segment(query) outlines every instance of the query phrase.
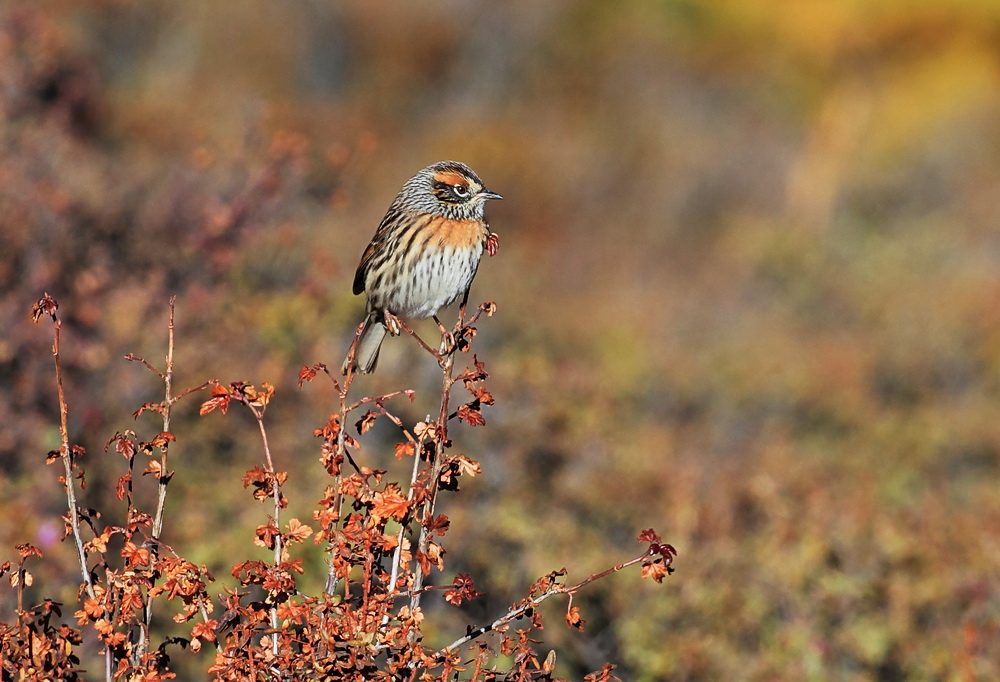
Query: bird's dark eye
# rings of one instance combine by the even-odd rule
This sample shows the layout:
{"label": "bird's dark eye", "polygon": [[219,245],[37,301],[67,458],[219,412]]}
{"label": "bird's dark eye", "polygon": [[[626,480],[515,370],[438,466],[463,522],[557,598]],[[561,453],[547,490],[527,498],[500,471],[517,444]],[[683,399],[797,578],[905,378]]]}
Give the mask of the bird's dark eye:
{"label": "bird's dark eye", "polygon": [[464,197],[468,196],[469,192],[469,187],[464,184],[455,184],[453,187],[455,194],[459,197]]}

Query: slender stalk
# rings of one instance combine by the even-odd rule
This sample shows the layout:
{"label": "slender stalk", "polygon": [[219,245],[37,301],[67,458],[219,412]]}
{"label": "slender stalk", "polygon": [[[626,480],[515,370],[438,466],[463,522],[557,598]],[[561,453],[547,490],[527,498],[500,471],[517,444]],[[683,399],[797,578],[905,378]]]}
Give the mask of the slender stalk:
{"label": "slender stalk", "polygon": [[[73,455],[68,436],[68,405],[65,394],[60,353],[61,323],[56,314],[58,303],[47,294],[36,304],[32,314],[35,321],[44,313],[49,314],[53,320],[54,330],[54,338],[52,350],[54,360],[60,416],[60,432],[61,442],[60,453],[64,468],[64,484],[67,496],[68,516],[79,562],[86,593],[93,600],[97,599],[92,579],[87,566],[86,553],[80,530],[78,507],[75,488]],[[112,681],[113,654],[110,647],[105,646],[105,678],[108,682]]]}
{"label": "slender stalk", "polygon": [[[163,415],[163,432],[170,432],[171,420],[171,408],[174,401],[172,394],[172,381],[174,357],[175,301],[177,297],[171,296],[169,300],[168,341],[166,360],[166,370],[163,376],[165,387],[165,393]],[[167,477],[167,444],[161,450],[161,474],[158,478],[158,495],[157,506],[152,528],[152,535],[155,540],[159,540],[162,532],[166,493],[169,477]]]}
{"label": "slender stalk", "polygon": [[[171,409],[174,400],[172,394],[172,382],[174,351],[174,342],[175,296],[169,298],[168,341],[165,374],[154,370],[164,382],[165,391],[162,414],[163,420],[163,432],[170,433]],[[151,530],[152,536],[151,550],[154,563],[158,556],[163,524],[167,486],[169,481],[168,466],[168,442],[161,447],[161,457],[159,474],[157,478],[158,488],[157,504]],[[143,635],[137,647],[134,658],[137,664],[148,649],[150,629],[153,616],[153,600],[147,598],[143,615]]]}
{"label": "slender stalk", "polygon": [[[401,568],[401,558],[404,538],[407,528],[407,523],[402,523],[396,535],[397,542],[392,556],[389,589],[390,594],[397,590],[397,584]],[[418,477],[420,465],[420,453],[423,446],[424,438],[422,434],[419,440],[415,442],[414,460],[407,497],[407,501],[412,501],[415,493],[415,485]],[[384,629],[390,619],[390,615],[387,611],[381,620],[380,628]]]}
{"label": "slender stalk", "polygon": [[61,445],[60,452],[64,467],[64,483],[66,490],[70,522],[80,564],[82,575],[88,594],[92,599],[96,598],[91,576],[87,568],[86,554],[80,531],[77,502],[73,471],[73,458],[68,436],[68,406],[65,396],[61,364],[60,343],[61,321],[54,319],[54,336],[53,353],[57,382],[57,391],[60,410],[60,427]]}
{"label": "slender stalk", "polygon": [[[262,411],[251,405],[251,409],[257,421],[261,435],[267,466],[272,478],[274,506],[274,523],[278,531],[275,536],[274,561],[276,567],[281,563],[283,549],[283,543],[280,529],[281,491],[271,454],[266,429],[264,425]],[[275,631],[271,638],[272,652],[276,657],[279,652],[279,647],[277,633],[279,623],[277,611],[277,606],[272,606],[270,610],[271,629]]]}
{"label": "slender stalk", "polygon": [[[341,456],[347,461],[346,444],[346,424],[347,416],[352,408],[348,406],[347,397],[355,376],[354,369],[354,360],[361,335],[365,326],[365,322],[361,322],[357,327],[354,339],[347,355],[345,378],[342,385],[327,371],[338,391],[339,397],[339,427],[334,457]],[[328,573],[324,593],[331,595],[336,592],[338,585],[332,554],[328,562]],[[339,526],[343,496],[341,491],[342,475],[339,465],[334,480],[334,484],[336,491],[334,506],[337,512],[337,522]]]}
{"label": "slender stalk", "polygon": [[[428,482],[428,497],[425,502],[419,519],[420,531],[417,546],[417,552],[426,555],[431,537],[428,528],[428,521],[433,518],[438,490],[442,463],[447,440],[447,426],[453,371],[453,354],[449,353],[442,361],[442,393],[437,425],[435,447],[430,466],[430,478]],[[412,590],[410,608],[411,614],[419,607],[423,584],[426,577],[418,557]]]}
{"label": "slender stalk", "polygon": [[[396,582],[399,576],[403,540],[407,526],[402,524],[397,534],[397,543],[393,554],[390,581],[390,591],[396,589]],[[414,488],[419,472],[420,458],[419,454],[423,444],[423,437],[421,437],[415,447],[414,460],[407,499],[409,501],[413,499],[414,495]],[[388,615],[383,623],[388,621]]]}

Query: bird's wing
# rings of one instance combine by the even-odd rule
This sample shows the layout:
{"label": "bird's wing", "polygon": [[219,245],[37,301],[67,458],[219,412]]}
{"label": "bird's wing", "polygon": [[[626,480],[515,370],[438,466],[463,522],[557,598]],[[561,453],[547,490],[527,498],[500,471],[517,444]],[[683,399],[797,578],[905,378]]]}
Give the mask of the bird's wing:
{"label": "bird's wing", "polygon": [[390,236],[394,231],[394,227],[402,217],[402,213],[394,203],[380,223],[371,241],[365,249],[355,275],[353,286],[353,292],[356,296],[365,290],[365,281],[367,272],[375,255],[386,247]]}

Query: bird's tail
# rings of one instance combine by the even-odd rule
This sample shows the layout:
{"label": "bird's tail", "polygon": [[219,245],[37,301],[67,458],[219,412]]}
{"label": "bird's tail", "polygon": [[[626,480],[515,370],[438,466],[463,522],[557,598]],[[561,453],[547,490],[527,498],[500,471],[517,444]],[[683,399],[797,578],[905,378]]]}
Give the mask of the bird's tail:
{"label": "bird's tail", "polygon": [[[376,316],[371,315],[366,319],[365,324],[357,343],[353,366],[359,372],[365,374],[371,373],[376,369],[380,348],[387,332],[386,328]],[[346,375],[350,358],[349,354],[342,367],[342,373]]]}

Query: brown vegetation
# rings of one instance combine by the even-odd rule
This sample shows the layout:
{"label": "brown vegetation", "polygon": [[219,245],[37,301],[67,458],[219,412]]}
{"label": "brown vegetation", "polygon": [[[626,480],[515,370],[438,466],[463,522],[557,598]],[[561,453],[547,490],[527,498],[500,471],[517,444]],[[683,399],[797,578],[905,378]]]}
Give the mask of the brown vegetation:
{"label": "brown vegetation", "polygon": [[[992,679],[999,674],[996,544],[1000,536],[1000,284],[997,12],[984,3],[746,2],[404,3],[227,3],[51,0],[0,5],[0,425],[0,560],[32,572],[22,618],[98,667],[97,646],[71,632],[81,576],[72,543],[59,543],[66,500],[44,453],[61,448],[50,341],[24,312],[46,290],[61,303],[68,442],[85,447],[83,506],[109,512],[102,525],[129,528],[115,494],[124,459],[107,440],[133,430],[137,446],[172,433],[162,542],[232,589],[234,556],[274,565],[273,550],[251,545],[262,511],[246,499],[239,477],[260,462],[260,434],[251,412],[198,417],[196,395],[179,402],[165,430],[159,413],[123,416],[164,396],[126,355],[162,356],[169,298],[177,296],[175,386],[187,388],[218,377],[226,395],[273,382],[276,398],[267,406],[268,440],[289,506],[281,515],[311,526],[312,502],[323,497],[312,433],[339,399],[316,383],[296,389],[299,367],[341,360],[361,311],[348,286],[361,249],[401,181],[431,160],[454,157],[470,163],[506,200],[488,211],[503,248],[480,269],[472,299],[495,299],[499,310],[474,340],[490,371],[489,428],[472,430],[459,446],[484,470],[438,511],[450,518],[448,569],[472,577],[485,596],[454,609],[425,602],[425,643],[443,648],[470,623],[490,622],[524,596],[528,584],[564,565],[574,581],[631,556],[637,529],[655,527],[681,552],[680,573],[659,587],[628,571],[591,584],[575,598],[588,629],[546,628],[545,647],[559,651],[553,674],[577,680],[611,660],[622,679]],[[414,344],[396,339],[362,393],[375,396],[413,387],[419,400],[391,402],[404,425],[425,421],[441,375]],[[409,481],[410,471],[392,456],[399,431],[381,416],[365,435],[365,467],[388,470],[385,481]],[[155,611],[157,643],[192,633],[170,622]],[[135,497],[158,500],[157,478],[136,476]],[[200,654],[170,649],[181,671],[202,670]],[[313,570],[300,577],[302,594],[321,595],[326,581]],[[323,551],[300,542],[304,566],[323,566]],[[0,588],[2,613],[13,614],[21,591]],[[250,491],[275,490],[262,463]]]}

